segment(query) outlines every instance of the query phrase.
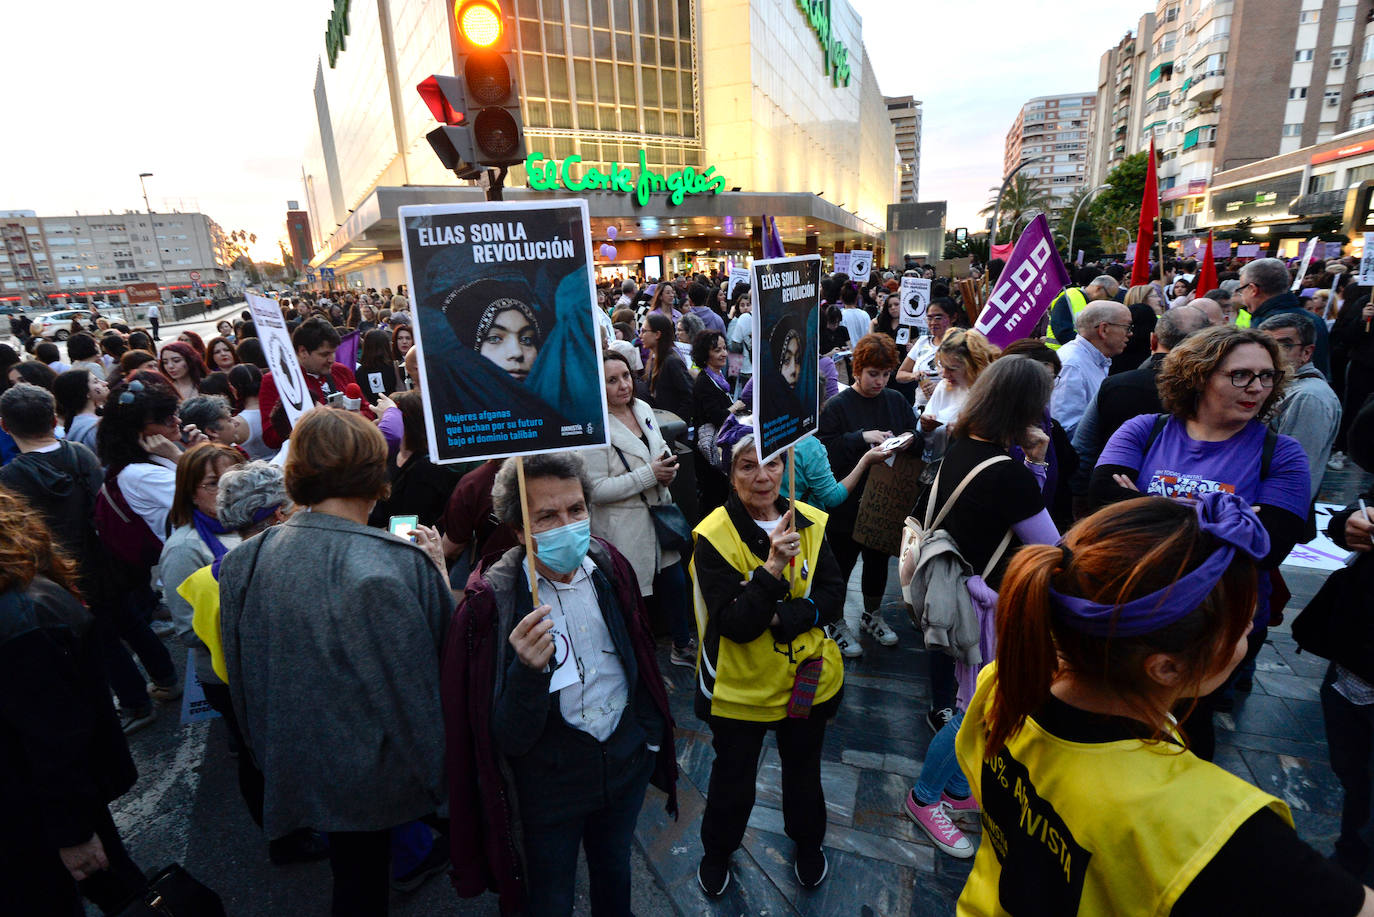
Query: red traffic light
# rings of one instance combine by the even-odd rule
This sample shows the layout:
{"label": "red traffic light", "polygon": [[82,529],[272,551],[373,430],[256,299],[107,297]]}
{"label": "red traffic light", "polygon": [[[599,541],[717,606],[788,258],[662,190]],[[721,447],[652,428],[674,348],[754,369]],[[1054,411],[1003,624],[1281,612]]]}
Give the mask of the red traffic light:
{"label": "red traffic light", "polygon": [[479,48],[490,48],[501,39],[504,29],[504,21],[499,3],[494,0],[454,0],[454,16],[459,36],[468,43]]}
{"label": "red traffic light", "polygon": [[465,112],[461,109],[463,95],[461,82],[457,77],[449,76],[432,75],[417,85],[417,90],[436,120],[448,125],[463,125],[466,121]]}

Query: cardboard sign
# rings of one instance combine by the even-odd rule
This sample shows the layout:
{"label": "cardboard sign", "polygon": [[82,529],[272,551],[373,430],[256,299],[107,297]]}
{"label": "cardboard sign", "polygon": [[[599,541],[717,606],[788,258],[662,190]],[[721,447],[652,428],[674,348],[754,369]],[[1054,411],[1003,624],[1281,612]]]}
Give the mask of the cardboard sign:
{"label": "cardboard sign", "polygon": [[314,406],[313,400],[295,351],[280,307],[277,300],[247,292],[245,297],[261,344],[289,423],[294,427],[300,416]]}
{"label": "cardboard sign", "polygon": [[754,305],[753,348],[755,370],[752,411],[755,422],[756,444],[760,462],[765,462],[817,429],[819,417],[819,316],[821,261],[819,254],[754,261],[752,296]]}
{"label": "cardboard sign", "polygon": [[899,323],[906,326],[917,327],[923,331],[927,328],[926,311],[931,299],[931,281],[927,279],[903,276],[900,281],[899,291],[900,313]]}
{"label": "cardboard sign", "polygon": [[195,651],[188,648],[185,672],[184,687],[180,712],[180,721],[183,726],[193,723],[205,721],[220,717],[220,713],[209,704],[196,674]]}
{"label": "cardboard sign", "polygon": [[858,250],[850,250],[849,255],[849,273],[852,278],[862,283],[867,282],[872,269],[872,251]]}
{"label": "cardboard sign", "polygon": [[583,200],[547,201],[404,206],[398,212],[411,301],[431,460],[438,464],[604,446],[608,437],[587,202]]}
{"label": "cardboard sign", "polygon": [[750,270],[746,267],[731,267],[729,271],[727,297],[727,301],[734,302],[736,288],[742,284],[749,284],[751,280]]}
{"label": "cardboard sign", "polygon": [[875,464],[870,471],[862,494],[853,532],[854,540],[873,549],[880,550],[894,557],[898,556],[904,521],[911,511],[923,489],[919,478],[925,466],[919,455],[909,450],[895,455],[892,460]]}
{"label": "cardboard sign", "polygon": [[1363,233],[1364,243],[1363,250],[1358,269],[1359,273],[1358,282],[1360,286],[1369,286],[1374,285],[1374,232]]}
{"label": "cardboard sign", "polygon": [[849,274],[850,264],[850,253],[836,251],[833,257],[833,273],[840,273]]}

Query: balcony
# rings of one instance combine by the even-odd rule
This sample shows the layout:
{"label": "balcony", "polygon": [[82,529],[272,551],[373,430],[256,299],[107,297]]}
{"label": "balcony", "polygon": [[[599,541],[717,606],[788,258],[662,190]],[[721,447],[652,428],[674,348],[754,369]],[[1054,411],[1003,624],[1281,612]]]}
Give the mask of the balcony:
{"label": "balcony", "polygon": [[1191,79],[1185,93],[1185,97],[1188,101],[1201,105],[1211,102],[1223,89],[1225,81],[1225,70],[1221,69],[1207,72]]}
{"label": "balcony", "polygon": [[1335,213],[1343,213],[1348,193],[1348,189],[1337,189],[1309,194],[1298,197],[1291,206],[1291,213],[1297,216],[1321,215]]}

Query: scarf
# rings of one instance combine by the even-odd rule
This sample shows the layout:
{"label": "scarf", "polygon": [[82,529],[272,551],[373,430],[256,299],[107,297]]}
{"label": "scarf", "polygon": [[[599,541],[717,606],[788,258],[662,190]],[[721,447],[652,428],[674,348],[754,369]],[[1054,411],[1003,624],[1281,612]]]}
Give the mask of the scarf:
{"label": "scarf", "polygon": [[192,514],[192,523],[196,531],[205,544],[210,548],[215,560],[222,558],[228,550],[222,543],[217,536],[229,533],[229,529],[224,527],[215,519],[195,508]]}
{"label": "scarf", "polygon": [[724,392],[728,394],[729,388],[725,378],[716,370],[708,366],[702,369],[716,385]]}

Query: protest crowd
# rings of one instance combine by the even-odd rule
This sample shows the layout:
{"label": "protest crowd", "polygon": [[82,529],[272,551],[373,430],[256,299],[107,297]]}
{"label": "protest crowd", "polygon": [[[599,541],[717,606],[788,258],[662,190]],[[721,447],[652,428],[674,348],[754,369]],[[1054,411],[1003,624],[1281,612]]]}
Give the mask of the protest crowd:
{"label": "protest crowd", "polygon": [[[1192,260],[1156,264],[1148,281],[1131,286],[1121,263],[1082,267],[1030,334],[998,347],[980,330],[971,288],[918,266],[822,275],[815,335],[754,336],[756,290],[716,273],[605,282],[596,291],[607,424],[605,446],[451,464],[433,461],[414,306],[404,290],[308,291],[276,300],[314,407],[293,421],[251,312],[222,322],[213,340],[99,319],[71,334],[64,354],[47,341],[0,345],[0,640],[4,912],[83,914],[82,898],[111,915],[148,890],[147,863],[132,862],[109,809],[138,779],[128,745],[194,688],[219,715],[236,764],[238,791],[274,865],[328,859],[333,915],[385,915],[391,900],[446,872],[458,896],[495,893],[505,914],[570,915],[579,848],[585,853],[593,915],[629,915],[634,831],[647,797],[677,814],[675,728],[707,730],[714,749],[695,876],[707,900],[727,893],[755,799],[761,748],[771,732],[781,764],[781,805],[797,884],[816,889],[830,874],[821,761],[829,727],[846,719],[845,663],[900,643],[883,598],[897,579],[923,644],[932,701],[909,709],[910,728],[934,735],[902,810],[943,857],[973,859],[958,913],[1374,914],[1374,892],[1365,886],[1374,732],[1374,658],[1334,658],[1321,694],[1327,739],[1345,807],[1334,859],[1300,841],[1286,803],[1214,765],[1216,716],[1252,687],[1256,655],[1289,596],[1278,567],[1294,546],[1315,538],[1314,507],[1326,468],[1374,468],[1374,302],[1345,262],[1313,263],[1294,293],[1295,265],[1267,257],[1220,265],[1204,285]],[[1365,650],[1374,594],[1371,517],[1356,502],[1333,514],[1324,535],[1358,556],[1343,587],[1334,643]],[[791,386],[815,387],[816,429],[780,455],[761,455],[753,406],[770,398],[763,361]],[[521,381],[548,332],[502,326],[515,307],[484,317],[476,349]],[[909,485],[905,512],[877,526],[864,497],[871,481]],[[671,665],[693,673],[695,723],[676,722],[664,681]],[[898,292],[904,275],[932,282],[921,325],[903,326]],[[192,655],[195,685],[179,676],[171,648]],[[973,273],[996,285],[1003,263]]]}

